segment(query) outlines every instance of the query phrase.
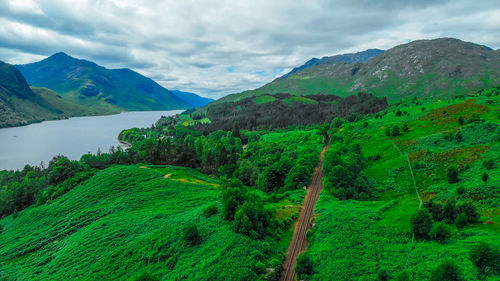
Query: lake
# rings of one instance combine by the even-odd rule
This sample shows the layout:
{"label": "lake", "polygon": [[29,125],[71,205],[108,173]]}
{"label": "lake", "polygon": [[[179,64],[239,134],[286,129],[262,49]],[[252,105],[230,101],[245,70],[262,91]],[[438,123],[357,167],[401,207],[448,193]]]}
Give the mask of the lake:
{"label": "lake", "polygon": [[163,116],[171,116],[183,112],[183,110],[174,110],[172,111],[151,111],[129,112],[113,115],[81,117],[77,117],[61,120],[47,121],[26,126],[0,129],[0,170],[9,170],[22,169],[26,164],[39,165],[42,161],[46,167],[52,157],[58,155],[64,155],[73,160],[78,160],[84,154],[90,152],[95,154],[100,147],[102,152],[107,152],[111,146],[121,146],[117,138],[122,129],[149,127]]}

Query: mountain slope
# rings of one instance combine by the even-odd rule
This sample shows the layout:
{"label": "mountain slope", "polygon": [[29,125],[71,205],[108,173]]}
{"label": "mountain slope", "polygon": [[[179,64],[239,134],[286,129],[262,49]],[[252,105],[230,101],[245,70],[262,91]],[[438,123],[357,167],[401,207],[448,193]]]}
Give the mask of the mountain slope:
{"label": "mountain slope", "polygon": [[42,89],[31,89],[21,73],[13,66],[0,61],[0,127],[6,127],[23,125],[47,119],[55,119],[73,115],[79,110],[76,106],[69,105],[59,100],[57,96],[50,92]]}
{"label": "mountain slope", "polygon": [[299,67],[294,68],[288,73],[282,76],[281,78],[285,78],[295,73],[303,70],[309,67],[317,65],[324,64],[339,62],[343,62],[352,63],[359,62],[364,63],[384,52],[383,50],[377,49],[369,49],[361,52],[330,56],[328,57],[326,56],[320,59],[314,58],[308,61],[303,65]]}
{"label": "mountain slope", "polygon": [[64,53],[57,53],[39,62],[16,66],[23,74],[30,85],[48,88],[57,92],[66,100],[77,104],[102,108],[107,113],[111,108],[117,107],[123,110],[163,110],[193,107],[179,98],[152,80],[129,69],[107,69],[92,62],[71,57]]}
{"label": "mountain slope", "polygon": [[319,94],[333,94],[344,96],[358,92],[369,92],[379,96],[386,96],[392,101],[414,96],[436,96],[445,98],[475,92],[483,88],[494,87],[500,85],[500,51],[495,51],[487,47],[450,38],[442,38],[431,40],[418,40],[392,48],[364,63],[334,62],[310,66],[283,78],[278,78],[260,88],[225,97],[218,102],[234,100],[239,100],[246,97],[264,94],[288,93],[296,95]]}
{"label": "mountain slope", "polygon": [[213,99],[202,97],[193,93],[176,90],[170,90],[171,94],[172,93],[180,99],[194,107],[199,107],[204,106],[209,103],[213,101]]}
{"label": "mountain slope", "polygon": [[[269,252],[276,244],[250,238],[234,232],[230,222],[224,220],[221,215],[205,216],[202,211],[209,206],[216,206],[220,189],[219,182],[193,169],[169,166],[115,166],[99,172],[91,178],[50,203],[31,207],[20,212],[17,217],[11,216],[0,220],[0,276],[0,280],[146,280],[137,277],[149,273],[156,277],[148,280],[258,280],[258,273],[255,263],[256,254]],[[189,245],[184,237],[185,228],[189,225],[196,225],[202,240],[196,245]]]}

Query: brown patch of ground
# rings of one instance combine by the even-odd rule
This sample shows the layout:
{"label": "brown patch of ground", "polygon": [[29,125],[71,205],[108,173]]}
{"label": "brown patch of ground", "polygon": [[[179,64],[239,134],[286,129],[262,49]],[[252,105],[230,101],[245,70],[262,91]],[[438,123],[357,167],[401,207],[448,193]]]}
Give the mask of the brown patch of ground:
{"label": "brown patch of ground", "polygon": [[489,112],[490,110],[487,106],[475,103],[476,100],[472,99],[458,104],[455,104],[433,110],[418,119],[423,120],[431,120],[434,125],[445,126],[448,124],[453,123],[453,124],[457,123],[460,116],[463,116],[465,120],[471,118],[474,113],[483,114]]}
{"label": "brown patch of ground", "polygon": [[453,164],[458,165],[459,169],[464,168],[466,164],[475,162],[475,161],[479,160],[481,154],[491,148],[487,146],[477,146],[473,147],[467,147],[454,149],[447,151],[438,153],[430,152],[425,150],[414,152],[410,154],[411,158],[415,161],[423,161],[429,163],[437,163],[448,166]]}

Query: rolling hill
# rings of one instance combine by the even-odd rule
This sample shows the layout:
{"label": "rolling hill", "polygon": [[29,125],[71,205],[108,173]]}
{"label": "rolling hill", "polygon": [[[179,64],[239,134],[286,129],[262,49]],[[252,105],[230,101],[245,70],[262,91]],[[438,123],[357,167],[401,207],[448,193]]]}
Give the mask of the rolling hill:
{"label": "rolling hill", "polygon": [[389,100],[395,101],[407,97],[428,97],[432,96],[446,98],[472,93],[484,88],[494,87],[500,85],[500,51],[476,44],[450,38],[442,38],[430,40],[419,40],[394,47],[364,62],[342,61],[328,61],[308,63],[292,72],[269,83],[257,89],[227,96],[221,99],[217,103],[235,100],[240,100],[246,97],[266,94],[287,93],[295,95],[322,94],[335,94],[341,96],[346,96],[358,92],[368,92],[380,96],[387,96]]}

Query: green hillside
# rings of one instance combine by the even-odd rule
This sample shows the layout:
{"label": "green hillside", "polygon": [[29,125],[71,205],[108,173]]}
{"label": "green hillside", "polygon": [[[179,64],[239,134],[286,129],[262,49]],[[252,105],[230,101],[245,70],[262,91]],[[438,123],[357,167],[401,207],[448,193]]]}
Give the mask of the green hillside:
{"label": "green hillside", "polygon": [[[407,101],[363,121],[343,124],[338,128],[332,122],[331,139],[331,148],[325,156],[325,188],[317,205],[315,227],[311,232],[307,254],[314,266],[313,272],[306,280],[375,280],[380,271],[385,270],[394,278],[408,274],[410,278],[401,280],[429,280],[435,267],[448,259],[454,261],[465,280],[500,280],[493,270],[486,276],[480,274],[469,258],[471,249],[482,241],[499,249],[500,245],[500,128],[499,123],[500,97],[497,89],[483,92],[480,96],[450,101],[420,100]],[[436,240],[431,231],[427,240],[417,237],[413,241],[410,220],[420,207],[419,196],[423,201],[421,209],[430,209],[434,226],[441,225],[450,232],[445,241]],[[363,160],[362,171],[370,183],[360,184],[359,177],[351,185],[349,173],[340,176],[338,165],[350,168],[348,162],[353,156],[343,150],[347,144],[360,144]],[[470,202],[478,212],[478,218],[467,212],[468,222],[456,222]],[[453,166],[458,169],[458,179],[451,182],[448,169]],[[370,199],[356,194],[368,186]],[[362,201],[348,200],[351,196]]]}
{"label": "green hillside", "polygon": [[[255,268],[262,254],[276,251],[270,243],[251,239],[232,230],[231,224],[217,215],[206,218],[203,214],[204,208],[218,201],[220,182],[191,169],[166,166],[114,166],[98,173],[83,184],[57,199],[46,204],[20,212],[16,218],[9,217],[0,221],[3,230],[0,236],[0,280],[122,280],[133,279],[144,273],[149,273],[164,280],[255,280],[259,273]],[[196,225],[202,239],[200,245],[190,246],[183,237],[184,228],[188,225]]]}
{"label": "green hillside", "polygon": [[396,101],[409,97],[433,97],[449,98],[459,95],[474,93],[483,88],[496,87],[500,82],[500,52],[483,46],[450,38],[441,38],[432,40],[420,40],[397,46],[386,51],[363,63],[359,62],[340,62],[336,61],[310,66],[295,72],[285,77],[281,77],[257,89],[227,96],[215,102],[217,103],[238,100],[251,96],[266,94],[288,93],[295,95],[324,94],[332,94],[344,96],[359,92],[368,92],[380,96],[385,96],[391,101]]}

